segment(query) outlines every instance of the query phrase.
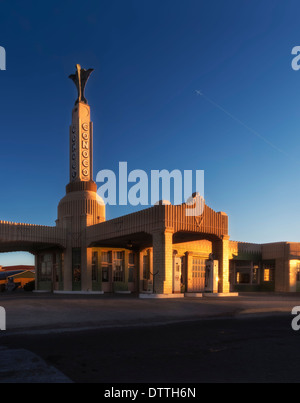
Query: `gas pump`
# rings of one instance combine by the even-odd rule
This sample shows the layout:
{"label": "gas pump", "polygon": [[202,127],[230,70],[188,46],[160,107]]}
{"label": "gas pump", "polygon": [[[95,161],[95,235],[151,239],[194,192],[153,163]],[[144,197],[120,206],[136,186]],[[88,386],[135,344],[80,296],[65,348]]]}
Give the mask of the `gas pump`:
{"label": "gas pump", "polygon": [[217,260],[210,259],[206,261],[205,280],[205,292],[218,293],[218,264],[218,260]]}
{"label": "gas pump", "polygon": [[181,291],[181,258],[179,257],[174,256],[173,261],[173,293],[180,293]]}

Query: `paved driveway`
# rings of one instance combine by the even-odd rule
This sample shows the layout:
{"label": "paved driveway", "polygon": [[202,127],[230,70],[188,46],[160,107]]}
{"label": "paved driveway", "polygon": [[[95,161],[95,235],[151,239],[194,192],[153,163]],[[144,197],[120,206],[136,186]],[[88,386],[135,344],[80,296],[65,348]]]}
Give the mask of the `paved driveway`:
{"label": "paved driveway", "polygon": [[165,300],[142,300],[132,295],[119,296],[115,295],[70,295],[34,294],[25,292],[16,294],[0,294],[0,306],[5,307],[7,318],[7,331],[0,331],[0,353],[2,365],[0,372],[0,383],[79,382],[194,382],[283,382],[288,381],[299,382],[299,356],[297,347],[299,343],[299,333],[291,329],[291,311],[294,306],[300,306],[300,294],[249,294],[226,298],[192,298]]}
{"label": "paved driveway", "polygon": [[300,294],[243,294],[237,297],[213,298],[191,298],[164,300],[149,299],[145,300],[132,295],[61,295],[25,293],[14,294],[0,294],[0,305],[6,309],[6,333],[13,332],[55,331],[84,329],[104,327],[147,325],[157,323],[172,323],[195,320],[203,318],[226,317],[233,317],[247,315],[271,315],[290,312],[294,306],[300,305]]}

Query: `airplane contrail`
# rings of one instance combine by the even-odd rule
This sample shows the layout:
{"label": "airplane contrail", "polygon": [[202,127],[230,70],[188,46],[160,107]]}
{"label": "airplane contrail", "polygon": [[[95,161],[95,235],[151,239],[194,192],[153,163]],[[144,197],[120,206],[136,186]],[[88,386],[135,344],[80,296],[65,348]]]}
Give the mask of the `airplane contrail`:
{"label": "airplane contrail", "polygon": [[279,148],[258,132],[250,127],[240,120],[214,101],[205,95],[204,95],[202,91],[198,90],[195,90],[196,94],[201,96],[204,98],[213,105],[230,117],[249,131],[257,137],[264,141],[267,144],[277,151],[284,154],[285,155],[290,158],[294,158],[287,153],[283,150]]}

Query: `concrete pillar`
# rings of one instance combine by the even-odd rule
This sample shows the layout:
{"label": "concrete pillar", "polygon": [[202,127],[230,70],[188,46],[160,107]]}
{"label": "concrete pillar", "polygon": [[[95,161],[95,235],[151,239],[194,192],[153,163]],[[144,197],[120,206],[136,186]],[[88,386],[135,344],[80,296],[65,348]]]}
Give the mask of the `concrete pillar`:
{"label": "concrete pillar", "polygon": [[214,242],[214,251],[213,251],[219,261],[219,292],[224,293],[229,293],[230,291],[229,274],[229,236],[227,235],[223,235],[221,239],[217,241]]}
{"label": "concrete pillar", "polygon": [[143,251],[139,251],[138,254],[138,270],[139,274],[138,279],[138,286],[139,284],[138,291],[140,292],[144,291],[143,282]]}
{"label": "concrete pillar", "polygon": [[70,216],[66,217],[64,217],[63,222],[63,226],[67,231],[66,248],[64,251],[64,256],[63,277],[63,287],[64,291],[72,291],[72,220]]}
{"label": "concrete pillar", "polygon": [[186,263],[186,292],[191,292],[193,291],[193,287],[192,270],[192,263],[193,253],[188,251],[185,253]]}
{"label": "concrete pillar", "polygon": [[81,290],[84,291],[92,291],[92,248],[81,247]]}
{"label": "concrete pillar", "polygon": [[39,290],[39,277],[40,273],[38,265],[38,254],[36,254],[34,255],[35,263],[35,289],[38,290]]}
{"label": "concrete pillar", "polygon": [[64,291],[72,291],[72,247],[70,246],[66,248],[64,252],[64,264],[63,271]]}
{"label": "concrete pillar", "polygon": [[173,252],[172,247],[173,229],[167,229],[163,231],[159,230],[152,233],[153,243],[153,270],[156,274],[157,270],[159,273],[155,277],[155,290],[157,294],[171,294],[173,290]]}
{"label": "concrete pillar", "polygon": [[86,228],[91,224],[92,220],[92,216],[89,214],[82,214],[80,218],[81,234],[80,238],[81,248],[81,291],[92,291],[92,248],[87,248],[86,237]]}
{"label": "concrete pillar", "polygon": [[153,251],[154,250],[150,249],[148,251],[149,264],[150,278],[153,282],[153,272],[154,274],[153,269]]}

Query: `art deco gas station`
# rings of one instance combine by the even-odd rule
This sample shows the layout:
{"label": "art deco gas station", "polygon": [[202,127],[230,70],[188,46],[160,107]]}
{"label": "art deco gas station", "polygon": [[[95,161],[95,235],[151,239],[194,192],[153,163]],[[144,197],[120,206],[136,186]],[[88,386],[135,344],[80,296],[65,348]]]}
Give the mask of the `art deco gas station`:
{"label": "art deco gas station", "polygon": [[[27,251],[35,255],[36,278],[35,282],[36,292],[49,291],[57,293],[135,293],[141,297],[181,297],[209,295],[227,296],[234,295],[240,291],[282,291],[287,292],[300,291],[300,243],[281,242],[269,244],[254,244],[231,241],[228,232],[228,215],[223,212],[216,212],[205,204],[201,216],[187,215],[190,204],[173,205],[161,202],[147,209],[106,221],[105,214],[105,205],[97,193],[97,186],[93,179],[93,130],[90,107],[84,95],[85,86],[93,69],[86,70],[77,65],[75,74],[70,75],[79,93],[73,108],[69,135],[70,151],[70,180],[66,187],[66,195],[59,201],[57,218],[55,227],[0,221],[0,252]],[[199,196],[194,194],[196,204]]]}

